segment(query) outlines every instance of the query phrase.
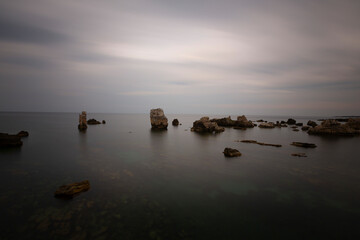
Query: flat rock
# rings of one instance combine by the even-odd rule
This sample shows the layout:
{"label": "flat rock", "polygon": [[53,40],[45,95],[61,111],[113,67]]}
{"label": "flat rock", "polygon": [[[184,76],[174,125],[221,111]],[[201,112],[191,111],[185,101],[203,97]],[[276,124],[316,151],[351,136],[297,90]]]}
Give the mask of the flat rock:
{"label": "flat rock", "polygon": [[273,144],[258,142],[254,140],[241,140],[240,142],[246,143],[250,143],[266,146],[281,147],[283,146],[279,144]]}
{"label": "flat rock", "polygon": [[237,149],[227,148],[225,148],[223,152],[226,157],[238,157],[242,155]]}
{"label": "flat rock", "polygon": [[61,186],[55,191],[54,196],[60,198],[72,198],[76,195],[82,193],[80,192],[88,191],[90,188],[90,184],[88,180],[83,180],[85,181],[73,183],[66,185]]}
{"label": "flat rock", "polygon": [[311,143],[295,142],[294,141],[291,145],[299,147],[310,148],[316,148],[317,146],[315,144]]}
{"label": "flat rock", "polygon": [[292,153],[291,156],[302,157],[306,157],[308,156],[304,153]]}
{"label": "flat rock", "polygon": [[151,109],[150,112],[150,120],[152,128],[153,129],[159,129],[166,130],[168,126],[168,120],[166,116],[164,115],[164,111],[160,108],[156,108],[158,109]]}
{"label": "flat rock", "polygon": [[12,135],[5,133],[0,133],[0,147],[21,147],[23,143],[21,140],[21,137],[17,135]]}

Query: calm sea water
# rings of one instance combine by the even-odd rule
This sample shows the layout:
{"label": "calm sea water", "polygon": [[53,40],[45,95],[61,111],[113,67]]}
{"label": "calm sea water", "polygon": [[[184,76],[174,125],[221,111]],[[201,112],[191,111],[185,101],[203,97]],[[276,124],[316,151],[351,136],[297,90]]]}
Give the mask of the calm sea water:
{"label": "calm sea water", "polygon": [[[193,122],[202,116],[192,115],[168,115],[169,123],[176,117],[183,125],[176,127],[170,125],[167,131],[150,131],[149,114],[88,114],[88,118],[108,121],[105,125],[89,126],[86,133],[80,133],[77,129],[78,113],[0,113],[0,132],[16,133],[23,129],[29,131],[30,136],[24,139],[22,149],[0,150],[0,239],[360,239],[360,137],[337,137],[327,138],[309,135],[303,131],[295,132],[288,128],[235,130],[227,127],[224,133],[213,135],[201,135],[190,131]],[[88,179],[92,188],[71,200],[54,199],[54,191],[61,185]],[[222,153],[225,147],[237,148],[243,155],[238,158],[225,158]],[[236,142],[234,141],[248,139],[269,143],[282,144],[281,148]],[[290,146],[293,141],[316,143],[316,149],[306,149]],[[286,120],[288,117],[248,116],[250,120],[262,119],[271,121]],[[307,158],[292,157],[291,153],[306,152]],[[296,121],[306,123],[309,117],[295,117]]]}

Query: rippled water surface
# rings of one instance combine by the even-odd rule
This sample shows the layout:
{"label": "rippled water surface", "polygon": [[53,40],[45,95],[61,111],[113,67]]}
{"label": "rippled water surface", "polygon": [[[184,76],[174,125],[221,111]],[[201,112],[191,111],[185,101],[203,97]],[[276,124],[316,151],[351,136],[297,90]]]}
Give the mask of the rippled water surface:
{"label": "rippled water surface", "polygon": [[[0,239],[307,239],[360,239],[360,137],[330,137],[309,136],[306,132],[295,132],[290,128],[236,130],[228,128],[221,134],[201,135],[190,131],[193,122],[202,116],[198,115],[168,115],[169,123],[176,117],[183,125],[176,127],[170,125],[167,131],[151,131],[148,114],[88,114],[88,118],[105,119],[108,123],[89,126],[86,133],[80,133],[77,128],[78,115],[74,113],[0,113],[0,132],[16,133],[23,129],[29,131],[30,136],[24,139],[21,149],[0,149],[0,216],[1,224]],[[54,191],[61,185],[88,179],[92,188],[71,200],[54,199]],[[225,147],[237,148],[243,155],[238,158],[225,158],[222,153]],[[282,144],[280,148],[237,142],[245,139],[249,139],[267,143]],[[289,144],[294,141],[315,143],[318,147],[314,149],[298,148]],[[250,120],[262,119],[271,121],[286,120],[288,117],[248,116]],[[307,153],[307,158],[292,157],[291,153]],[[299,122],[306,123],[309,117],[294,117]]]}

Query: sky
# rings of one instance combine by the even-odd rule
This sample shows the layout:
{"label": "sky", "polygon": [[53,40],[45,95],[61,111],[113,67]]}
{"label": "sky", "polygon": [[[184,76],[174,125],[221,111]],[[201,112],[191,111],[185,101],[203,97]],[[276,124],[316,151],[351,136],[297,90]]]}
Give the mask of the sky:
{"label": "sky", "polygon": [[55,112],[78,112],[82,111],[108,113],[148,113],[151,108],[162,107],[166,113],[257,115],[305,115],[321,116],[360,115],[360,1],[342,0],[302,0],[298,1],[288,0],[209,0],[205,1],[187,0],[134,0],[128,1],[54,0],[1,0],[0,5],[0,111]]}

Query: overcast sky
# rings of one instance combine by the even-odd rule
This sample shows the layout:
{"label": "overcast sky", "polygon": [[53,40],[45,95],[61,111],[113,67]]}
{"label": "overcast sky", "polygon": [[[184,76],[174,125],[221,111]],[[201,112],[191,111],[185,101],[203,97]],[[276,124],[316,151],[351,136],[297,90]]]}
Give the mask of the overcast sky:
{"label": "overcast sky", "polygon": [[151,108],[161,107],[168,113],[248,114],[295,115],[360,115],[360,1],[332,0],[265,0],[261,1],[219,0],[196,1],[192,0],[166,0],[162,1],[142,0],[120,1],[50,0],[30,1],[0,1],[0,111],[18,111],[93,112],[148,113]]}

